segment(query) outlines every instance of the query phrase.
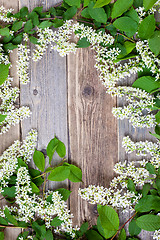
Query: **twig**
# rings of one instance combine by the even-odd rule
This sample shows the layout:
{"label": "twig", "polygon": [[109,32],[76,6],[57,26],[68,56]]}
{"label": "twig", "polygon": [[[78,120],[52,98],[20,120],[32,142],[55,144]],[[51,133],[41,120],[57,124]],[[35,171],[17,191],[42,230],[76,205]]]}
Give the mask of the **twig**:
{"label": "twig", "polygon": [[25,229],[29,227],[25,227],[13,226],[8,225],[10,226],[2,225],[0,225],[0,227],[7,228],[24,228]]}
{"label": "twig", "polygon": [[122,226],[118,229],[116,233],[111,239],[112,240],[113,240],[120,230],[124,228],[124,227],[130,220],[136,216],[137,212],[135,212],[134,215],[131,216]]}

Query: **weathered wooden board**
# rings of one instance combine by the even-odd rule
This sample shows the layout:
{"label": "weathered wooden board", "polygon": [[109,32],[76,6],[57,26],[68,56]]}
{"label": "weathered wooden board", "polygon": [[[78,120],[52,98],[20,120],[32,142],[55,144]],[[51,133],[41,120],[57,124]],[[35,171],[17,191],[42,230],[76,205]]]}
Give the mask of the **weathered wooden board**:
{"label": "weathered wooden board", "polygon": [[[66,58],[61,58],[58,53],[51,51],[49,47],[42,60],[37,63],[30,61],[30,72],[31,82],[25,86],[21,85],[21,89],[20,104],[30,106],[32,113],[31,118],[23,121],[20,126],[12,127],[7,134],[0,136],[0,140],[1,144],[0,149],[1,154],[15,139],[24,139],[28,131],[32,128],[38,129],[38,150],[45,149],[50,139],[56,134],[65,144],[67,148],[67,156],[71,162],[82,168],[83,174],[83,184],[66,182],[62,184],[69,187],[72,192],[69,204],[71,211],[75,216],[74,223],[80,225],[86,218],[90,223],[94,223],[97,216],[96,206],[90,205],[79,197],[77,192],[80,187],[86,187],[90,184],[101,185],[107,187],[114,174],[113,169],[115,162],[127,159],[129,161],[135,159],[135,154],[130,155],[126,154],[121,145],[123,136],[130,135],[133,140],[139,140],[152,139],[147,129],[136,129],[132,128],[128,121],[117,121],[111,113],[112,107],[117,105],[116,99],[111,97],[105,93],[105,89],[99,80],[97,71],[94,67],[95,62],[94,57],[94,52],[90,49],[79,49],[76,54],[71,54]],[[1,5],[3,5],[7,8],[12,6],[16,11],[21,7],[26,6],[31,10],[37,6],[42,6],[47,9],[55,4],[59,0],[0,0]],[[20,230],[11,229],[6,231],[6,240],[15,240]],[[14,78],[14,85],[19,85],[15,67],[16,51],[12,56],[13,67],[11,73]],[[142,232],[141,238],[147,240],[152,239],[151,234]],[[45,187],[51,189],[62,186],[61,184],[50,183]],[[128,83],[130,83],[134,80],[135,76],[129,78]],[[123,105],[122,101],[118,99],[118,105]],[[121,218],[123,222],[127,215]],[[33,46],[31,46],[31,52],[33,52]]]}
{"label": "weathered wooden board", "polygon": [[70,202],[70,207],[75,216],[75,222],[79,224],[86,219],[90,220],[93,224],[97,215],[96,206],[90,205],[85,201],[80,198],[77,194],[79,187],[86,187],[89,185],[99,185],[108,186],[113,176],[113,167],[118,158],[117,126],[117,122],[111,113],[113,105],[116,105],[116,99],[106,94],[105,89],[102,85],[98,77],[98,73],[94,67],[95,63],[94,55],[94,51],[89,48],[87,49],[79,49],[76,54],[70,54],[68,57],[68,110],[69,132],[69,144],[70,142],[69,154],[70,160],[82,168],[83,174],[83,180],[84,184],[71,184],[71,190],[73,190],[72,196]]}
{"label": "weathered wooden board", "polygon": [[[31,118],[23,121],[21,126],[22,138],[24,138],[28,131],[32,128],[38,129],[38,149],[40,150],[45,149],[50,140],[54,137],[54,133],[62,142],[63,140],[68,150],[68,142],[67,119],[67,92],[66,69],[66,58],[60,57],[58,53],[52,51],[48,48],[47,52],[39,62],[30,61],[30,74],[31,82],[25,86],[21,84],[21,96],[20,101],[21,105],[28,105],[32,112]],[[44,1],[36,0],[32,1],[26,0],[20,0],[20,8],[26,5],[30,11],[37,6],[43,6],[44,10],[54,5],[57,1],[49,0],[51,1]],[[59,187],[63,184],[57,183],[59,184],[49,182],[47,186],[48,188]],[[33,53],[33,46],[31,46],[31,53]]]}

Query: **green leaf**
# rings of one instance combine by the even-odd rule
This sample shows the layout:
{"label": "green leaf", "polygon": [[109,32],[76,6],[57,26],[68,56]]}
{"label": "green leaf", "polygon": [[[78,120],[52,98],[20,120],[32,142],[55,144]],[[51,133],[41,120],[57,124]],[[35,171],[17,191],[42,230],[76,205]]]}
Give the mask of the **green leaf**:
{"label": "green leaf", "polygon": [[154,166],[150,163],[147,163],[145,167],[149,172],[151,174],[156,174],[156,170]]}
{"label": "green leaf", "polygon": [[94,230],[88,230],[85,234],[88,240],[102,240],[104,239],[100,236],[102,235],[100,235]]}
{"label": "green leaf", "polygon": [[138,32],[139,36],[142,40],[147,39],[148,39],[153,35],[155,28],[155,20],[154,15],[150,15],[148,16],[142,20],[142,21],[139,26]]}
{"label": "green leaf", "polygon": [[21,34],[20,34],[16,36],[12,41],[13,44],[17,45],[21,43],[23,39],[23,35]]}
{"label": "green leaf", "polygon": [[136,236],[141,232],[141,228],[138,227],[135,220],[132,220],[129,224],[129,232],[131,236]]}
{"label": "green leaf", "polygon": [[125,17],[121,17],[115,20],[113,23],[114,26],[121,31],[124,31],[128,37],[132,37],[136,32],[138,28],[138,23],[131,18],[126,16]]}
{"label": "green leaf", "polygon": [[62,221],[57,217],[55,217],[51,222],[51,226],[52,226],[56,227],[61,226],[61,225],[63,221]]}
{"label": "green leaf", "polygon": [[152,92],[152,91],[157,89],[160,88],[160,82],[156,81],[155,82],[155,78],[150,76],[144,76],[140,78],[139,78],[133,83],[132,87],[134,87],[142,89],[149,93]]}
{"label": "green leaf", "polygon": [[136,219],[136,223],[140,228],[145,230],[148,231],[152,231],[159,230],[160,228],[160,216],[156,215],[148,214],[141,216]]}
{"label": "green leaf", "polygon": [[39,238],[42,234],[41,227],[37,222],[33,222],[32,224],[32,228],[35,230],[37,238],[38,236]]}
{"label": "green leaf", "polygon": [[67,200],[69,197],[72,191],[66,190],[68,189],[60,188],[55,191],[57,191],[61,194],[62,198],[62,200],[67,201]]}
{"label": "green leaf", "polygon": [[48,21],[45,21],[41,22],[38,26],[38,28],[44,29],[48,27],[51,27],[52,25],[52,23]]}
{"label": "green leaf", "polygon": [[135,210],[139,212],[148,212],[152,210],[159,211],[160,211],[160,197],[152,195],[148,195],[140,199],[136,205],[135,206]]}
{"label": "green leaf", "polygon": [[88,12],[91,17],[98,22],[106,24],[107,20],[107,14],[106,14],[104,9],[102,8],[92,8],[94,7],[94,3],[92,2],[91,2],[88,7]]}
{"label": "green leaf", "polygon": [[2,122],[6,119],[7,115],[0,114],[0,122]]}
{"label": "green leaf", "polygon": [[70,173],[70,169],[66,166],[59,166],[61,167],[57,167],[51,171],[50,175],[48,176],[48,180],[53,181],[62,181],[68,178],[68,177]]}
{"label": "green leaf", "polygon": [[21,236],[22,239],[26,239],[29,233],[29,231],[24,231],[24,232],[19,234],[17,239],[20,239]]}
{"label": "green leaf", "polygon": [[160,140],[160,135],[149,132],[150,134]]}
{"label": "green leaf", "polygon": [[31,184],[32,192],[37,194],[41,191],[40,190],[32,181]]}
{"label": "green leaf", "polygon": [[34,44],[38,44],[38,39],[36,37],[32,36],[29,37],[30,42]]}
{"label": "green leaf", "polygon": [[20,15],[22,18],[26,16],[28,13],[28,8],[26,7],[24,7],[20,9]]}
{"label": "green leaf", "polygon": [[88,41],[86,37],[84,37],[80,39],[79,40],[77,43],[77,47],[80,48],[86,48],[90,46],[90,42]]}
{"label": "green leaf", "polygon": [[87,231],[89,227],[89,226],[88,222],[86,222],[82,224],[80,228],[81,236],[83,236]]}
{"label": "green leaf", "polygon": [[111,230],[105,229],[103,228],[100,220],[100,217],[98,217],[97,220],[97,227],[100,234],[106,239],[110,238],[117,232],[115,230]]}
{"label": "green leaf", "polygon": [[43,6],[39,7],[35,7],[33,10],[33,11],[39,13],[37,14],[41,14],[43,9]]}
{"label": "green leaf", "polygon": [[94,8],[100,8],[110,3],[112,0],[97,0],[94,6]]}
{"label": "green leaf", "polygon": [[112,19],[116,18],[120,16],[125,12],[132,6],[133,2],[133,0],[118,0],[114,3],[111,15]]}
{"label": "green leaf", "polygon": [[5,36],[9,36],[10,35],[9,30],[10,32],[9,28],[5,27],[6,28],[1,28],[0,31],[0,35]]}
{"label": "green leaf", "polygon": [[129,191],[132,192],[136,192],[135,185],[133,181],[134,180],[128,179],[128,181],[127,186]]}
{"label": "green leaf", "polygon": [[159,135],[160,135],[160,126],[158,125],[156,125],[155,129],[155,133]]}
{"label": "green leaf", "polygon": [[81,0],[65,0],[66,3],[70,6],[77,6],[75,7],[80,8],[80,6]]}
{"label": "green leaf", "polygon": [[39,169],[43,172],[44,172],[45,166],[45,161],[44,154],[42,152],[35,150],[33,157],[33,160],[35,164],[38,168]]}
{"label": "green leaf", "polygon": [[11,215],[8,208],[4,208],[6,209],[4,211],[5,217],[7,220],[9,222],[16,226],[18,225],[18,223],[16,219]]}
{"label": "green leaf", "polygon": [[151,50],[156,56],[160,54],[160,43],[159,45],[160,41],[160,31],[155,31],[154,33],[149,40],[149,46]]}
{"label": "green leaf", "polygon": [[49,164],[51,164],[52,158],[55,151],[58,145],[59,141],[56,137],[50,141],[47,147],[47,151],[46,149],[47,153],[47,155],[49,158]]}
{"label": "green leaf", "polygon": [[47,230],[45,237],[45,240],[54,240],[53,235],[51,230]]}
{"label": "green leaf", "polygon": [[158,1],[156,0],[143,0],[143,5],[145,9],[145,11],[147,11],[153,7],[153,5]]}
{"label": "green leaf", "polygon": [[17,31],[22,28],[23,21],[21,21],[13,23],[12,28],[12,30],[16,32]]}
{"label": "green leaf", "polygon": [[138,14],[134,8],[132,6],[129,11],[128,11],[123,15],[130,17],[131,18],[139,24],[139,18]]}
{"label": "green leaf", "polygon": [[15,186],[11,186],[13,187],[7,187],[3,188],[3,192],[2,195],[4,196],[8,196],[10,198],[14,198],[15,196],[16,189]]}
{"label": "green leaf", "polygon": [[20,221],[19,223],[18,221],[18,226],[22,228],[25,228],[29,226],[29,223],[23,222],[25,221]]}
{"label": "green leaf", "polygon": [[[8,65],[0,64],[0,85],[2,85],[4,83],[8,76],[9,72],[9,63]],[[3,115],[2,118],[3,120]]]}
{"label": "green leaf", "polygon": [[71,164],[70,165],[70,173],[68,177],[68,179],[72,182],[81,182],[82,180],[82,173],[81,169]]}
{"label": "green leaf", "polygon": [[142,194],[144,196],[146,196],[148,193],[151,187],[152,186],[148,183],[147,183],[143,185]]}
{"label": "green leaf", "polygon": [[88,11],[88,8],[86,8],[82,10],[81,15],[82,17],[86,18],[91,19],[91,17]]}
{"label": "green leaf", "polygon": [[61,19],[54,19],[53,23],[53,27],[56,28],[57,28],[63,25],[63,20]]}
{"label": "green leaf", "polygon": [[112,230],[116,230],[114,231],[118,230],[119,226],[119,220],[118,215],[115,210],[114,211],[111,207],[107,206],[104,206],[98,205],[97,208],[99,215],[101,223],[103,228],[111,231]]}
{"label": "green leaf", "polygon": [[125,41],[123,45],[124,49],[123,53],[120,53],[118,56],[118,58],[122,58],[126,56],[130,53],[131,53],[134,48],[135,48],[136,44],[128,41]]}
{"label": "green leaf", "polygon": [[4,218],[0,216],[0,224],[3,225],[8,225],[8,223]]}
{"label": "green leaf", "polygon": [[30,31],[33,27],[32,20],[29,20],[25,23],[24,28],[24,32],[26,32],[26,33]]}
{"label": "green leaf", "polygon": [[63,142],[59,141],[58,144],[57,148],[56,149],[57,154],[62,158],[65,157],[66,153],[66,148]]}
{"label": "green leaf", "polygon": [[73,6],[68,9],[67,10],[63,15],[63,19],[66,20],[64,21],[72,19],[77,12],[77,7],[75,6]]}
{"label": "green leaf", "polygon": [[155,116],[156,120],[156,121],[159,125],[160,121],[160,112],[159,110]]}
{"label": "green leaf", "polygon": [[13,43],[7,43],[9,44],[4,44],[4,48],[6,51],[15,49],[16,47],[17,49],[17,45],[11,44]]}
{"label": "green leaf", "polygon": [[33,11],[28,15],[28,19],[31,19],[33,24],[33,26],[38,26],[39,24],[39,19],[38,14],[34,11]]}
{"label": "green leaf", "polygon": [[56,16],[56,9],[53,7],[52,6],[49,10],[49,12],[52,14],[50,15]]}
{"label": "green leaf", "polygon": [[143,0],[134,0],[134,3],[133,4],[135,8],[142,7],[143,7]]}
{"label": "green leaf", "polygon": [[91,1],[92,0],[84,0],[84,5],[83,3],[84,7],[88,6]]}
{"label": "green leaf", "polygon": [[[160,179],[158,179],[156,180],[156,184],[158,191],[159,192],[160,192]],[[160,193],[159,193],[159,194],[160,194]]]}
{"label": "green leaf", "polygon": [[0,232],[0,240],[4,240],[4,232]]}
{"label": "green leaf", "polygon": [[118,240],[126,240],[126,233],[124,227],[120,232],[119,237],[118,235]]}

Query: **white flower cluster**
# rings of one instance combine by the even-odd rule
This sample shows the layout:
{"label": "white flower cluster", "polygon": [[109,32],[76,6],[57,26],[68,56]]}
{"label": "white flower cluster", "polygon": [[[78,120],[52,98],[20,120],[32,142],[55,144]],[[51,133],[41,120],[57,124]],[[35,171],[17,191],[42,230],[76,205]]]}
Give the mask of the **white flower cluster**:
{"label": "white flower cluster", "polygon": [[[31,159],[33,153],[36,145],[37,137],[37,133],[35,130],[31,130],[28,134],[26,138],[23,142],[23,144],[21,144],[19,140],[15,141],[13,145],[12,145],[6,150],[3,153],[0,157],[0,192],[4,191],[1,189],[8,186],[8,182],[10,178],[15,172],[16,168],[17,170],[18,162],[18,158],[21,158],[26,162]],[[25,156],[24,154],[25,152]],[[26,158],[27,156],[27,160]]]}
{"label": "white flower cluster", "polygon": [[[152,163],[157,169],[160,165],[160,150],[159,143],[147,142],[149,141],[133,143],[128,136],[123,139],[123,147],[125,147],[126,152],[130,153],[136,151],[137,155],[143,156],[147,156],[148,152],[151,156],[151,160],[147,160],[143,159],[143,160],[134,161],[127,163],[127,161],[116,163],[114,167],[115,173],[119,175],[113,178],[110,184],[109,188],[106,188],[98,186],[92,186],[92,185],[87,188],[83,189],[79,189],[79,194],[83,199],[88,201],[92,204],[100,204],[105,205],[107,204],[118,209],[123,209],[124,212],[129,210],[134,211],[134,206],[142,196],[141,194],[137,194],[128,190],[127,183],[128,185],[128,179],[132,180],[135,184],[135,188],[138,189],[142,187],[146,183],[154,183],[148,171],[145,167],[148,162]],[[154,179],[155,175],[152,175],[153,179]]]}
{"label": "white flower cluster", "polygon": [[82,25],[84,24],[74,23],[73,20],[68,20],[60,27],[59,27],[57,31],[53,32],[51,29],[47,28],[43,30],[42,29],[38,29],[37,36],[38,34],[38,46],[37,44],[33,56],[32,60],[36,61],[42,58],[43,54],[45,53],[49,43],[50,45],[51,43],[53,49],[59,52],[60,56],[65,56],[71,52],[76,52],[77,47],[75,42],[77,41],[76,37],[74,43],[73,40],[73,36],[75,37],[75,35],[80,39],[84,37],[86,37],[89,42],[90,42],[92,46],[95,45],[102,43],[106,45],[109,44],[113,44],[114,40],[114,39],[111,35],[104,33],[101,32],[97,33],[96,32],[93,28]]}
{"label": "white flower cluster", "polygon": [[160,7],[159,9],[160,4],[160,0],[157,0],[154,4],[152,8],[147,11],[146,12],[144,7],[139,7],[135,9],[137,11],[140,21],[141,22],[144,18],[145,17],[148,15],[153,14],[156,12],[159,12],[160,14]]}
{"label": "white flower cluster", "polygon": [[[35,217],[39,217],[44,220],[45,220],[45,224],[47,228],[51,228],[51,222],[56,215],[61,221],[62,221],[61,226],[54,229],[55,232],[66,232],[70,234],[73,239],[75,237],[75,233],[78,229],[77,227],[75,228],[72,227],[72,220],[73,216],[67,208],[67,205],[60,194],[59,195],[58,191],[53,192],[49,191],[49,192],[45,194],[45,198],[43,198],[43,199],[36,195],[32,193],[31,182],[27,167],[20,167],[18,170],[17,174],[16,193],[16,199],[15,204],[16,202],[17,207],[7,207],[16,217],[17,220],[20,221],[30,222],[31,220],[35,221]],[[52,195],[52,203],[51,203],[46,200],[47,198],[51,193]]]}
{"label": "white flower cluster", "polygon": [[[153,236],[153,240],[160,240],[160,229],[155,231]],[[156,214],[159,216],[160,216],[160,213]]]}
{"label": "white flower cluster", "polygon": [[9,17],[7,16],[8,14],[13,12],[15,10],[11,8],[9,9],[5,9],[2,5],[0,8],[0,21],[1,21],[5,22],[10,23],[16,20],[17,19],[13,17]]}
{"label": "white flower cluster", "polygon": [[[22,44],[18,45],[18,54],[17,69],[17,73],[19,77],[20,82],[23,84],[27,84],[30,80],[28,71],[29,69],[30,49],[27,48],[27,45],[23,45]],[[25,38],[26,40],[26,35]]]}
{"label": "white flower cluster", "polygon": [[126,152],[129,153],[131,153],[135,151],[137,156],[141,156],[143,157],[148,155],[148,154],[150,155],[150,159],[148,160],[143,159],[142,161],[138,161],[139,164],[143,167],[145,167],[148,161],[156,167],[154,168],[159,168],[160,166],[160,145],[158,140],[157,143],[150,142],[146,140],[147,141],[143,142],[142,141],[134,143],[130,138],[129,136],[123,138],[122,146],[124,147]]}
{"label": "white flower cluster", "polygon": [[121,97],[125,97],[126,101],[129,105],[125,105],[122,109],[122,107],[113,108],[112,111],[113,115],[117,118],[122,120],[126,118],[126,119],[130,119],[129,120],[133,127],[141,127],[141,128],[145,127],[149,128],[154,126],[156,125],[156,121],[155,116],[152,112],[151,106],[152,108],[154,104],[154,97],[145,91],[137,88],[122,86],[118,86],[120,87],[117,87],[114,93],[116,96]]}
{"label": "white flower cluster", "polygon": [[[14,89],[11,84],[11,83],[13,80],[12,78],[8,76],[8,77],[4,83],[0,86],[0,95],[1,101],[0,110],[0,114],[5,115],[6,115],[6,117],[4,121],[0,122],[0,128],[1,126],[0,133],[1,134],[7,132],[11,126],[16,124],[20,122],[19,121],[29,117],[31,113],[28,107],[24,107],[16,108],[16,103],[15,105],[16,100],[19,95],[19,89],[15,87]],[[1,52],[0,59],[0,64],[4,64],[6,65],[10,64],[7,54],[6,56],[2,48],[2,43],[0,46],[0,54]]]}
{"label": "white flower cluster", "polygon": [[144,67],[147,67],[152,72],[155,77],[155,78],[157,81],[160,77],[160,59],[156,58],[155,55],[151,51],[149,47],[148,40],[143,40],[145,41],[138,41],[136,44],[136,49],[138,53],[139,53],[143,63],[144,63]]}

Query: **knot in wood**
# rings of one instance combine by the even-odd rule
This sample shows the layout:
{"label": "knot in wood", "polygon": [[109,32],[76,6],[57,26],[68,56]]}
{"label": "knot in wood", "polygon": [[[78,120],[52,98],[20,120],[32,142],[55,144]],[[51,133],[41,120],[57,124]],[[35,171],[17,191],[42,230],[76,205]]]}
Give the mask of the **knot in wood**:
{"label": "knot in wood", "polygon": [[94,88],[93,87],[88,85],[89,86],[85,86],[83,90],[82,94],[84,97],[88,97],[93,96],[94,92]]}
{"label": "knot in wood", "polygon": [[33,95],[37,95],[38,94],[38,90],[36,89],[33,90]]}

